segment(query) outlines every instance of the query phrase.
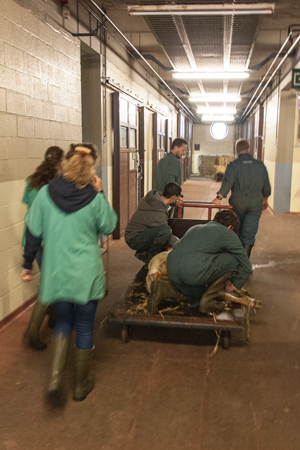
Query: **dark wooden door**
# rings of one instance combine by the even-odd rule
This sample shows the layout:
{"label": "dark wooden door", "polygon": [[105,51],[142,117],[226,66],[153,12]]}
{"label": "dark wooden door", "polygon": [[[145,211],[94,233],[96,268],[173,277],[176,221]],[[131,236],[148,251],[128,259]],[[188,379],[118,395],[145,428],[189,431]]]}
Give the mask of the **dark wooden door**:
{"label": "dark wooden door", "polygon": [[153,113],[153,141],[152,164],[152,185],[154,189],[154,171],[157,164],[159,160],[163,158],[166,154],[167,150],[166,125],[166,118],[158,113]]}
{"label": "dark wooden door", "polygon": [[139,118],[139,142],[138,149],[139,147],[137,166],[138,175],[137,173],[138,183],[138,191],[137,195],[139,201],[145,194],[144,190],[145,188],[144,181],[145,183],[144,166],[145,144],[145,108],[140,106],[138,110]]}
{"label": "dark wooden door", "polygon": [[113,235],[114,239],[118,239],[124,236],[125,228],[130,218],[137,208],[137,167],[138,137],[137,128],[138,124],[137,111],[137,105],[127,98],[118,93],[112,94],[113,102],[113,117],[114,139],[113,168],[113,206],[118,216],[118,223]]}

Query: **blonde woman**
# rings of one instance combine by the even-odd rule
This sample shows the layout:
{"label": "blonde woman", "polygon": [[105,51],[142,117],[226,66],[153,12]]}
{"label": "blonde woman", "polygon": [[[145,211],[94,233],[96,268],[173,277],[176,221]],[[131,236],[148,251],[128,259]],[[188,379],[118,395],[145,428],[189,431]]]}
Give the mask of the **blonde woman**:
{"label": "blonde woman", "polygon": [[40,242],[43,241],[44,252],[39,291],[39,298],[42,304],[55,304],[56,320],[52,341],[52,360],[47,389],[47,400],[54,407],[61,406],[63,401],[62,388],[62,377],[69,348],[71,335],[74,328],[76,332],[75,386],[73,396],[74,401],[82,401],[93,388],[93,379],[88,375],[94,347],[93,342],[94,322],[98,300],[105,295],[105,278],[98,241],[98,234],[112,234],[117,222],[117,215],[107,202],[103,193],[101,179],[95,175],[96,150],[92,144],[72,145],[66,157],[67,162],[65,172],[62,177],[54,180],[40,190],[26,220],[28,240],[25,249],[23,274],[31,275],[31,265]]}

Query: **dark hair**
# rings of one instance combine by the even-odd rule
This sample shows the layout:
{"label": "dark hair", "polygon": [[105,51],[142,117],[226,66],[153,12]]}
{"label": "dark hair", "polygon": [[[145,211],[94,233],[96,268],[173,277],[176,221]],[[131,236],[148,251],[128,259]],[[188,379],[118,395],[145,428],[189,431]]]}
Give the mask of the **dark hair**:
{"label": "dark hair", "polygon": [[232,226],[232,230],[237,234],[238,234],[238,226],[239,224],[237,215],[230,209],[225,209],[216,213],[216,214],[213,220],[214,221],[223,225],[227,227]]}
{"label": "dark hair", "polygon": [[171,146],[171,150],[174,149],[175,146],[180,147],[181,147],[186,144],[187,146],[187,141],[184,139],[180,138],[176,138],[172,143]]}
{"label": "dark hair", "polygon": [[242,152],[248,151],[249,147],[250,147],[249,143],[246,139],[242,138],[241,138],[237,140],[235,146],[236,153],[239,154]]}
{"label": "dark hair", "polygon": [[82,143],[78,144],[71,144],[68,152],[65,157],[66,160],[70,159],[73,155],[77,153],[76,148],[79,147],[84,147],[91,150],[92,151],[88,154],[94,159],[94,163],[95,162],[98,156],[98,152],[96,147],[93,144],[89,143]]}
{"label": "dark hair", "polygon": [[180,195],[182,190],[180,186],[176,183],[173,182],[169,183],[165,186],[162,196],[168,199],[175,195],[175,196],[179,196]]}
{"label": "dark hair", "polygon": [[43,162],[36,168],[34,173],[27,178],[27,180],[30,179],[29,190],[35,189],[40,190],[43,186],[48,184],[50,181],[58,176],[59,169],[59,165],[63,159],[64,151],[60,147],[54,146],[50,146],[47,150],[45,154]]}

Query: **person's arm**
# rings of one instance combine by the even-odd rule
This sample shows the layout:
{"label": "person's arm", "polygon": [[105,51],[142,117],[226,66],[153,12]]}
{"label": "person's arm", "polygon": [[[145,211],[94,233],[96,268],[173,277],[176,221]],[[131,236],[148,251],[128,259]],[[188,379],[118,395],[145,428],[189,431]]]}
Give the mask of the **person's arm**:
{"label": "person's arm", "polygon": [[231,162],[227,167],[223,178],[221,187],[212,203],[215,204],[219,205],[224,197],[225,198],[226,198],[228,193],[232,187],[235,181],[235,177],[236,175],[235,171],[234,166]]}
{"label": "person's arm", "polygon": [[27,205],[31,204],[30,203],[29,198],[29,186],[30,180],[27,180],[26,183],[25,190],[24,188],[24,193],[22,199],[22,203],[26,204]]}
{"label": "person's arm", "polygon": [[264,165],[264,179],[262,193],[264,199],[267,199],[271,194],[271,185],[270,185],[268,173],[266,168]]}
{"label": "person's arm", "polygon": [[174,160],[175,161],[170,161],[170,165],[168,167],[168,173],[165,181],[165,185],[166,185],[172,182],[176,183],[180,185],[181,183],[181,174],[180,161],[178,165],[178,161]]}
{"label": "person's arm", "polygon": [[42,240],[42,238],[36,237],[33,235],[27,227],[25,234],[26,238],[26,244],[24,248],[24,255],[23,253],[24,260],[23,269],[21,272],[21,278],[25,281],[30,281],[32,278],[32,265],[37,253],[41,246]]}
{"label": "person's arm", "polygon": [[229,230],[225,232],[221,238],[222,242],[222,251],[232,254],[238,261],[237,270],[235,274],[230,281],[236,289],[241,289],[248,278],[252,272],[252,266],[247,255],[245,250],[242,245],[237,235],[231,230],[226,229]]}
{"label": "person's arm", "polygon": [[97,202],[96,217],[98,232],[99,233],[107,235],[111,234],[115,229],[117,223],[118,217],[114,210],[109,204],[101,190],[100,190],[97,196]]}
{"label": "person's arm", "polygon": [[37,195],[35,200],[32,204],[28,214],[25,221],[27,227],[25,232],[26,242],[24,249],[24,255],[23,253],[24,261],[23,268],[21,272],[21,278],[25,281],[30,281],[32,278],[32,264],[41,245],[42,241],[43,227],[42,212],[42,208],[43,202],[41,194],[41,190]]}

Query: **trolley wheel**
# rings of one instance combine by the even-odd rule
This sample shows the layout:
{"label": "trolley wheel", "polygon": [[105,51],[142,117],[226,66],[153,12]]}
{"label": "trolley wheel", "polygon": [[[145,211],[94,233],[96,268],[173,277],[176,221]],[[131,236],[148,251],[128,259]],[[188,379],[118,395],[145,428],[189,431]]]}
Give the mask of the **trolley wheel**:
{"label": "trolley wheel", "polygon": [[123,324],[121,335],[121,339],[123,343],[128,343],[129,341],[129,325],[125,324]]}
{"label": "trolley wheel", "polygon": [[222,334],[222,348],[225,350],[229,349],[230,334],[231,333],[227,331],[223,331]]}

